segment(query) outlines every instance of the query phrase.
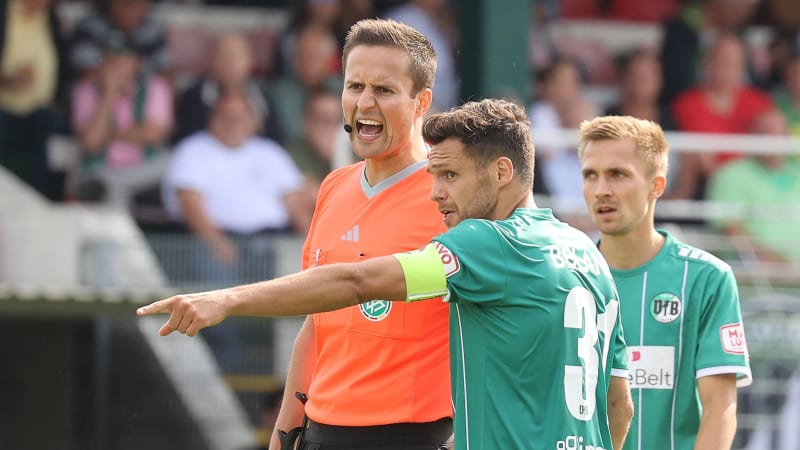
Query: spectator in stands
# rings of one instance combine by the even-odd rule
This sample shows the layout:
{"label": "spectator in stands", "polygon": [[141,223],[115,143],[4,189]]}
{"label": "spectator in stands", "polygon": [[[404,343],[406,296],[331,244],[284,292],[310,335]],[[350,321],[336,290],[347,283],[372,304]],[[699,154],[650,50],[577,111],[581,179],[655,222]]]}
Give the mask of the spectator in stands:
{"label": "spectator in stands", "polygon": [[[606,109],[605,115],[627,115],[642,119],[649,120],[659,124],[664,131],[674,131],[677,127],[673,119],[670,108],[660,105],[657,101],[663,85],[660,59],[656,53],[647,48],[637,48],[626,55],[621,59],[619,68],[621,76],[619,102]],[[678,153],[674,152],[669,155],[670,161],[668,179],[674,179],[679,164]]]}
{"label": "spectator in stands", "polygon": [[216,41],[209,60],[209,65],[206,75],[192,85],[180,96],[176,118],[175,142],[179,141],[207,127],[210,111],[219,96],[227,92],[242,92],[248,99],[258,118],[260,134],[280,142],[282,141],[280,122],[266,95],[265,89],[253,75],[254,61],[252,47],[244,35],[237,33],[231,33],[220,36]]}
{"label": "spectator in stands", "polygon": [[311,205],[315,203],[317,189],[324,178],[333,169],[333,161],[338,139],[343,132],[342,108],[340,94],[328,91],[320,90],[309,94],[304,110],[303,121],[303,136],[288,144],[287,149],[297,165],[307,178],[312,196]]}
{"label": "spectator in stands", "polygon": [[[305,233],[313,211],[308,199],[303,176],[281,146],[274,141],[258,136],[259,119],[251,101],[243,91],[229,91],[219,95],[211,111],[207,128],[184,139],[177,144],[162,185],[163,204],[172,218],[190,231],[188,250],[190,257],[184,269],[193,284],[214,288],[269,279],[276,275],[277,256],[274,242],[276,237],[292,232]],[[203,334],[224,373],[252,373],[254,363],[247,359],[247,349],[256,338],[258,347],[263,348],[269,343],[250,335],[244,322],[235,321],[216,330],[209,330]]]}
{"label": "spectator in stands", "polygon": [[310,222],[312,210],[306,201],[304,178],[283,148],[270,139],[257,137],[258,121],[251,104],[242,92],[226,92],[219,97],[212,110],[208,129],[190,136],[178,144],[173,155],[163,185],[164,204],[174,218],[185,224],[202,245],[198,246],[198,255],[195,259],[198,280],[217,283],[236,284],[271,278],[274,259],[269,241],[270,236],[289,231],[304,233]]}
{"label": "spectator in stands", "polygon": [[104,47],[106,42],[124,40],[127,46],[141,58],[141,71],[148,73],[160,73],[169,68],[170,60],[165,27],[156,20],[151,10],[151,0],[95,0],[95,10],[79,22],[74,32],[70,58],[73,69],[82,77],[101,65]]}
{"label": "spectator in stands", "polygon": [[451,18],[447,0],[410,0],[386,11],[386,17],[408,25],[418,30],[428,37],[433,45],[438,60],[433,89],[434,93],[431,113],[439,112],[448,110],[458,103],[460,81],[456,71],[455,50],[457,35],[457,31]]}
{"label": "spectator in stands", "polygon": [[[532,129],[532,133],[535,140],[539,135],[560,130],[564,125],[565,119],[575,104],[581,101],[582,76],[579,67],[574,61],[564,58],[557,58],[538,74],[536,87],[540,97],[528,106],[528,114]],[[569,151],[568,147],[555,147],[544,145],[537,145],[536,158],[536,164],[541,168],[547,159],[556,158],[561,153]],[[537,193],[547,194],[549,189],[544,178],[544,170],[536,170],[535,175],[534,188]]]}
{"label": "spectator in stands", "polygon": [[309,93],[318,89],[324,89],[339,93],[342,88],[342,81],[339,69],[339,51],[335,38],[329,29],[314,25],[310,25],[298,32],[295,51],[292,62],[292,75],[279,78],[270,84],[269,89],[270,98],[274,100],[273,104],[282,122],[285,142],[289,142],[301,137],[303,132],[302,125],[303,109]]}
{"label": "spectator in stands", "polygon": [[352,26],[357,22],[361,20],[376,17],[380,15],[377,7],[379,6],[375,0],[341,0],[340,12],[333,29],[335,35],[339,44],[339,48],[343,48],[347,33]]}
{"label": "spectator in stands", "polygon": [[[275,65],[277,72],[281,76],[291,76],[294,72],[294,59],[297,49],[298,36],[304,28],[315,27],[326,30],[335,35],[338,20],[342,12],[342,0],[294,0],[292,4],[288,24],[280,39],[280,44],[276,57]],[[337,52],[339,47],[337,44]]]}
{"label": "spectator in stands", "polygon": [[[800,239],[797,232],[800,209],[800,162],[786,154],[760,154],[740,159],[725,166],[715,173],[709,181],[708,200],[736,204],[745,208],[737,218],[713,220],[712,225],[728,235],[733,236],[747,243],[738,248],[751,248],[760,261],[775,262],[800,262]],[[757,117],[752,128],[752,133],[769,135],[786,136],[788,132],[785,118],[776,110],[767,110]]]}
{"label": "spectator in stands", "polygon": [[783,82],[781,86],[773,92],[773,98],[775,103],[786,119],[789,133],[794,136],[800,136],[800,52],[796,52],[791,60],[788,64],[783,73]]}
{"label": "spectator in stands", "polygon": [[[678,96],[673,105],[673,116],[680,130],[691,132],[726,133],[747,133],[751,128],[754,118],[767,109],[772,108],[772,101],[768,94],[745,84],[745,53],[742,42],[734,35],[729,34],[718,38],[709,51],[704,79],[702,83]],[[681,154],[676,188],[669,195],[674,198],[688,198],[703,199],[706,180],[717,168],[741,155],[737,149],[720,149],[720,152],[699,154],[691,152]]]}
{"label": "spectator in stands", "polygon": [[766,58],[768,61],[768,72],[765,78],[765,87],[773,91],[778,89],[782,86],[788,67],[800,49],[800,36],[795,29],[783,29],[777,28],[771,30],[772,38],[766,49]]}
{"label": "spectator in stands", "polygon": [[[564,58],[558,58],[538,74],[536,86],[540,97],[528,106],[528,115],[531,122],[534,139],[537,132],[557,130],[563,127],[564,118],[574,103],[581,99],[582,79],[580,69],[574,61]],[[537,147],[537,157],[549,157],[560,150],[548,147]]]}
{"label": "spectator in stands", "polygon": [[[577,146],[573,146],[562,150],[543,160],[538,170],[542,171],[542,179],[552,200],[551,206],[555,215],[561,220],[587,233],[594,233],[597,229],[590,216],[585,209],[581,184],[582,180],[582,165],[578,157]],[[599,114],[596,105],[586,100],[578,98],[568,106],[564,113],[563,124],[565,128],[577,129],[583,121],[590,120]]]}
{"label": "spectator in stands", "polygon": [[637,48],[622,58],[620,62],[620,71],[621,77],[619,102],[606,109],[606,115],[628,115],[638,118],[652,121],[661,125],[662,129],[669,130],[675,130],[675,124],[670,109],[658,105],[658,97],[663,85],[661,69],[661,64],[656,53],[647,48]]}
{"label": "spectator in stands", "polygon": [[795,0],[766,0],[761,2],[755,18],[759,24],[767,25],[768,34],[771,38],[765,52],[766,65],[768,66],[765,87],[771,90],[779,89],[783,83],[787,68],[800,50],[800,3]]}
{"label": "spectator in stands", "polygon": [[79,200],[103,200],[124,208],[131,207],[134,195],[156,188],[163,176],[167,161],[164,145],[171,130],[173,119],[173,101],[171,87],[163,77],[140,71],[140,58],[128,40],[121,38],[107,40],[100,66],[94,73],[77,84],[73,90],[72,109],[73,128],[82,150],[80,166],[75,174],[70,193]]}
{"label": "spectator in stands", "polygon": [[60,199],[62,195],[47,164],[47,140],[58,127],[59,120],[55,108],[60,91],[64,86],[66,69],[63,60],[63,41],[60,37],[60,26],[51,0],[0,0],[0,163],[42,194],[52,199]]}
{"label": "spectator in stands", "polygon": [[706,65],[706,56],[719,37],[733,33],[738,35],[751,17],[758,0],[701,0],[699,1],[687,1],[677,16],[665,22],[663,26],[663,34],[660,58],[662,66],[664,84],[661,95],[661,104],[668,107],[678,95],[698,83],[703,77],[703,72]]}

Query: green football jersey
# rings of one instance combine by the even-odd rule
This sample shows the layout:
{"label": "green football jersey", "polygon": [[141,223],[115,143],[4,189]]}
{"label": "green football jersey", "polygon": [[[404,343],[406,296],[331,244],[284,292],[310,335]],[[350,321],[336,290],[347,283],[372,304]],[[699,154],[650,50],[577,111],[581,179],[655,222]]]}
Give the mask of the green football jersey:
{"label": "green football jersey", "polygon": [[708,375],[734,373],[738,375],[738,385],[747,385],[752,381],[742,322],[737,284],[731,269],[727,264],[706,252],[678,241],[667,232],[658,231],[666,237],[665,245],[654,258],[643,266],[630,270],[612,270],[620,296],[622,320],[627,344],[629,373],[635,412],[624,450],[646,450],[657,449],[684,450],[693,449],[702,411],[696,387],[696,379]]}
{"label": "green football jersey", "polygon": [[610,376],[627,377],[627,371],[617,292],[606,262],[592,241],[583,233],[555,219],[549,209],[521,209],[503,221],[467,219],[433,240],[445,266],[450,307],[451,370],[455,420],[456,448],[466,450],[549,449],[611,450],[612,446],[607,420],[607,392]]}

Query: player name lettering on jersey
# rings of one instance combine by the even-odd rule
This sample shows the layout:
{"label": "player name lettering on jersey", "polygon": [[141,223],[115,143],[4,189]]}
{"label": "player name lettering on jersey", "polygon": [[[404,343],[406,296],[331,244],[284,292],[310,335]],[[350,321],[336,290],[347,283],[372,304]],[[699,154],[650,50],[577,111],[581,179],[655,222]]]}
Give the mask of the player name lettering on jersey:
{"label": "player name lettering on jersey", "polygon": [[596,256],[582,248],[578,248],[567,246],[549,245],[542,249],[548,254],[553,264],[557,268],[565,268],[577,270],[583,273],[599,276],[603,271],[605,265],[596,259]]}
{"label": "player name lettering on jersey", "polygon": [[585,440],[583,436],[568,435],[562,440],[556,441],[556,450],[607,450],[603,447],[584,443]]}
{"label": "player name lettering on jersey", "polygon": [[670,346],[627,346],[629,380],[631,389],[674,389],[674,347]]}

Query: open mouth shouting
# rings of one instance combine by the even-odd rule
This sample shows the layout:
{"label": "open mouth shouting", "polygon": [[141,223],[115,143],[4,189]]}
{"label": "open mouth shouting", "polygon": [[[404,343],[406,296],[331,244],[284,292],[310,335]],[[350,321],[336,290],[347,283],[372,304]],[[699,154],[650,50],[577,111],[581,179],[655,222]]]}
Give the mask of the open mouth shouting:
{"label": "open mouth shouting", "polygon": [[374,120],[366,119],[360,119],[356,121],[356,126],[357,132],[359,137],[365,140],[372,140],[377,138],[382,132],[385,126],[380,122]]}

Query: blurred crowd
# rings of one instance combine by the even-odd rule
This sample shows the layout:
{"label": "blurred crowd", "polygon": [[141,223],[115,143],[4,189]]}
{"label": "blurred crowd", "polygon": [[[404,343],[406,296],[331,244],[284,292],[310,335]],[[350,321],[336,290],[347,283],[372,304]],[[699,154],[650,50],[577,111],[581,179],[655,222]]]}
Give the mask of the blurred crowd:
{"label": "blurred crowd", "polygon": [[[309,224],[319,182],[333,168],[350,160],[341,114],[341,49],[347,28],[361,18],[381,16],[408,23],[429,36],[439,56],[433,111],[445,110],[461,101],[457,62],[459,2],[444,0],[101,0],[77,2],[87,6],[86,13],[65,27],[60,11],[68,0],[0,0],[0,163],[52,201],[108,203],[129,210],[143,227],[169,227],[189,232],[204,244],[206,260],[224,265],[243,257],[240,241],[274,232],[304,232]],[[582,120],[601,114],[627,114],[659,122],[668,131],[800,135],[800,4],[790,0],[542,0],[533,3],[529,64],[534,95],[518,101],[527,104],[535,136],[541,130],[577,127]],[[739,149],[721,149],[717,152],[674,152],[671,162],[669,198],[732,201],[756,204],[796,204],[800,194],[800,165],[795,155],[746,156]],[[181,73],[174,64],[184,56],[168,24],[157,14],[159,3],[269,8],[287,14],[286,26],[271,40],[240,30],[212,34],[213,43],[196,73]],[[602,48],[548,39],[547,27],[567,19],[634,21],[659,28],[659,45],[636,47],[619,55]],[[592,226],[581,213],[580,168],[574,148],[538,147],[536,189],[557,199],[565,219],[590,232]],[[747,238],[770,260],[800,260],[800,251],[780,244],[792,233],[786,222],[750,217],[737,221],[708,223],[724,232]],[[52,135],[71,135],[80,151],[73,165],[55,168],[48,162],[48,140]],[[747,39],[752,24],[768,28],[768,41]],[[591,95],[593,86],[610,87],[614,94],[604,99]],[[749,188],[742,190],[742,179],[749,180]]]}

